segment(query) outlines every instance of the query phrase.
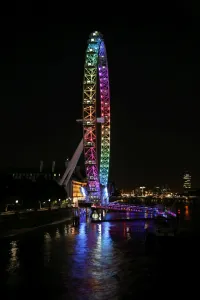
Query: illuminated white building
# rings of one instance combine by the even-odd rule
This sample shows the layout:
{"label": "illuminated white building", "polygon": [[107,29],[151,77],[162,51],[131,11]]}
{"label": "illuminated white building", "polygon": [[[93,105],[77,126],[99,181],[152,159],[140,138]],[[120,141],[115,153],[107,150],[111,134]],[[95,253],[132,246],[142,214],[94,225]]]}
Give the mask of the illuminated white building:
{"label": "illuminated white building", "polygon": [[184,176],[183,177],[183,188],[186,190],[191,189],[191,174],[190,176],[189,172],[185,172]]}

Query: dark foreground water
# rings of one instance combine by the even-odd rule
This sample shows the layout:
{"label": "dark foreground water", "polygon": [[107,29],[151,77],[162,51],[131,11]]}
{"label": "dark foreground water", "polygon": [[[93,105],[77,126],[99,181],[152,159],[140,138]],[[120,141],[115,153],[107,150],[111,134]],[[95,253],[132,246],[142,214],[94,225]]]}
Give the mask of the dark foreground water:
{"label": "dark foreground water", "polygon": [[145,233],[147,226],[149,231],[155,230],[153,221],[118,222],[92,223],[83,221],[76,229],[72,224],[62,224],[33,232],[20,237],[9,240],[0,241],[0,291],[3,299],[35,299],[39,298],[54,299],[71,299],[90,300],[100,299],[104,300],[113,299],[134,299],[138,297],[142,299],[149,298],[158,299],[177,296],[188,293],[192,295],[196,283],[191,278],[198,279],[198,256],[193,257],[190,245],[177,249],[170,245],[164,251],[157,247],[151,251],[147,250],[145,243]]}

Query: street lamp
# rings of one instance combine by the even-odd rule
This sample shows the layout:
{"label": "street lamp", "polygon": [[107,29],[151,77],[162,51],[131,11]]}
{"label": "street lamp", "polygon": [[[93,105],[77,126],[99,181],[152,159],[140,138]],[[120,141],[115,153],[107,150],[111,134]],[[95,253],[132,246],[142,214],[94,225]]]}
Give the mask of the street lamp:
{"label": "street lamp", "polygon": [[17,205],[19,201],[17,200],[15,202]]}

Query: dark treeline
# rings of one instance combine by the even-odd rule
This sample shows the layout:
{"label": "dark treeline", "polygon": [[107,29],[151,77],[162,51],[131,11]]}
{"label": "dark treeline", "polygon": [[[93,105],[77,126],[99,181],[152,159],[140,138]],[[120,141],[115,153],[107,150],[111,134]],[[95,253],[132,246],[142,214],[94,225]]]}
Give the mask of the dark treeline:
{"label": "dark treeline", "polygon": [[57,182],[54,180],[45,179],[42,175],[38,177],[35,181],[25,178],[19,179],[15,179],[9,175],[7,176],[1,176],[0,181],[0,208],[2,211],[2,208],[9,204],[11,205],[16,203],[17,199],[19,205],[24,208],[29,208],[38,207],[39,201],[43,202],[49,199],[52,201],[60,199],[66,199],[66,193],[63,187],[59,186]]}

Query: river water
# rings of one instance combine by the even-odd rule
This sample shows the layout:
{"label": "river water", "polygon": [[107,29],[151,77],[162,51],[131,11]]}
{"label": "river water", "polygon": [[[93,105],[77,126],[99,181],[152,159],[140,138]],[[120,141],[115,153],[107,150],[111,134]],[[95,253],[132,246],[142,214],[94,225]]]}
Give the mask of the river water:
{"label": "river water", "polygon": [[1,293],[5,293],[7,299],[34,299],[41,297],[48,299],[75,299],[86,300],[133,299],[139,296],[141,300],[147,297],[160,298],[160,292],[172,297],[175,292],[176,282],[182,278],[180,269],[181,263],[177,263],[178,255],[174,248],[168,251],[147,253],[145,243],[145,234],[147,227],[150,232],[155,230],[154,220],[142,221],[112,222],[92,223],[83,217],[79,226],[75,227],[69,223],[61,224],[34,231],[20,237],[0,241],[1,248],[0,269],[0,279]]}

